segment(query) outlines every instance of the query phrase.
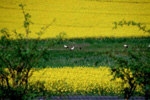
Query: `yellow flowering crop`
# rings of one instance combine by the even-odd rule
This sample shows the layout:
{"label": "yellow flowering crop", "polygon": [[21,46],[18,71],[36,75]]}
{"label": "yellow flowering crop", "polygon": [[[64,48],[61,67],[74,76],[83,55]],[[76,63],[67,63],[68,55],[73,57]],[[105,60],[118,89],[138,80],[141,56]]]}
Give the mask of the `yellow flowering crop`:
{"label": "yellow flowering crop", "polygon": [[149,29],[150,27],[150,18],[149,14],[150,10],[150,4],[148,3],[141,3],[144,2],[149,2],[149,0],[94,0],[1,0],[0,3],[0,29],[5,27],[11,30],[17,29],[19,33],[24,33],[25,31],[22,26],[23,26],[23,17],[22,12],[18,6],[21,3],[28,5],[25,7],[26,11],[30,13],[32,16],[33,25],[31,25],[32,35],[31,33],[30,38],[34,38],[38,36],[37,35],[33,33],[38,32],[39,32],[40,28],[49,24],[54,20],[52,19],[57,19],[47,31],[46,29],[46,33],[42,35],[42,38],[54,38],[61,32],[66,32],[66,38],[72,38],[101,37],[131,37],[150,36],[149,34],[139,30],[137,27],[129,27],[119,28],[116,30],[112,30],[113,24],[112,25],[113,22],[123,20],[123,19],[128,21],[132,20],[136,22],[144,23]]}
{"label": "yellow flowering crop", "polygon": [[[67,92],[75,94],[79,93],[82,94],[95,93],[101,95],[104,91],[108,93],[120,93],[122,88],[121,85],[121,81],[122,80],[118,79],[114,81],[110,80],[114,77],[111,75],[111,71],[110,68],[106,67],[100,67],[96,68],[90,67],[64,67],[60,68],[49,68],[39,69],[33,73],[33,75],[30,79],[30,81],[29,81],[32,86],[32,84],[36,84],[39,82],[43,82],[43,89],[44,89],[51,92],[53,94],[61,94]],[[140,88],[136,90],[139,91]]]}

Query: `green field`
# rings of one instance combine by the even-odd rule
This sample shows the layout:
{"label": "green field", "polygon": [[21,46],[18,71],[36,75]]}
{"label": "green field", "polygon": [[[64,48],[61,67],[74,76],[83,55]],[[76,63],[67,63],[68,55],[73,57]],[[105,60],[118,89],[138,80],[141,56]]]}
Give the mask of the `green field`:
{"label": "green field", "polygon": [[[54,67],[73,66],[111,66],[115,64],[113,60],[109,57],[109,54],[113,53],[116,55],[125,53],[124,52],[124,50],[130,50],[134,49],[137,53],[142,51],[147,52],[148,56],[150,55],[149,48],[148,50],[148,46],[150,43],[150,37],[142,37],[140,38],[98,38],[77,39],[70,39],[59,41],[56,43],[52,45],[53,41],[56,41],[56,39],[41,40],[38,46],[39,49],[43,47],[48,47],[48,51],[46,55],[47,60],[41,59],[38,63],[39,67],[49,67],[47,66]],[[64,48],[64,45],[71,47],[75,46],[75,49],[72,51],[69,49]],[[129,48],[124,48],[123,45],[125,44],[129,45]],[[31,42],[34,43],[35,40]],[[25,41],[20,41],[23,42]]]}

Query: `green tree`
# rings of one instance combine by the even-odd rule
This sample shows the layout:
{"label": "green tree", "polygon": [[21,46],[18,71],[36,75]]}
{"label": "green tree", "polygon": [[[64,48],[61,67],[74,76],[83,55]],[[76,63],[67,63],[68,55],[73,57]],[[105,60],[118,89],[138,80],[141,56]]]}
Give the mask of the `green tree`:
{"label": "green tree", "polygon": [[[1,29],[0,31],[1,35],[0,46],[0,95],[3,97],[7,96],[8,97],[12,99],[22,99],[22,96],[28,92],[29,82],[28,82],[33,73],[34,72],[33,67],[38,66],[38,62],[41,57],[41,56],[46,58],[48,56],[43,56],[47,54],[48,47],[44,47],[40,48],[38,46],[40,42],[40,36],[44,33],[46,29],[50,27],[55,20],[51,23],[45,27],[41,28],[41,30],[37,33],[38,37],[36,40],[32,39],[29,39],[29,35],[33,34],[32,33],[30,29],[30,25],[33,24],[31,20],[31,16],[30,14],[25,12],[25,8],[24,10],[25,5],[21,4],[19,6],[21,9],[23,13],[24,19],[24,24],[25,34],[21,33],[18,33],[15,29],[13,32],[16,35],[14,36],[18,38],[14,40],[9,39],[11,38],[12,32],[9,32],[10,31],[6,28]],[[52,43],[49,45],[50,46]]]}
{"label": "green tree", "polygon": [[[145,97],[146,100],[150,97],[150,77],[149,79],[150,73],[150,52],[149,54],[150,48],[147,47],[142,50],[141,51],[138,47],[130,49],[126,48],[125,47],[124,53],[116,56],[112,54],[110,56],[114,59],[117,64],[117,66],[113,66],[111,69],[114,76],[114,78],[121,78],[122,80],[122,85],[128,85],[122,89],[124,94],[124,97],[128,100],[132,95],[133,97],[134,92],[138,85],[143,89]],[[113,28],[115,29],[119,27],[117,26],[121,26],[123,27],[125,25],[131,26],[130,25],[136,26],[141,30],[145,32],[146,32],[150,33],[150,30],[145,27],[147,26],[140,24],[142,23],[137,23],[133,21],[128,21],[128,22],[123,20],[123,21],[118,22],[114,22],[115,27]]]}

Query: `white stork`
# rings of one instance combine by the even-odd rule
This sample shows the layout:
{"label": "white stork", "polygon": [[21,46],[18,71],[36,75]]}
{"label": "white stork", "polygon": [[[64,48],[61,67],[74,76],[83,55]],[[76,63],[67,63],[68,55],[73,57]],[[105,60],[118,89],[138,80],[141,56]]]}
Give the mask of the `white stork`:
{"label": "white stork", "polygon": [[70,50],[74,50],[76,48],[74,46],[70,48]]}
{"label": "white stork", "polygon": [[68,46],[66,45],[64,45],[64,48],[68,48]]}
{"label": "white stork", "polygon": [[124,47],[127,48],[128,48],[128,45],[124,44]]}

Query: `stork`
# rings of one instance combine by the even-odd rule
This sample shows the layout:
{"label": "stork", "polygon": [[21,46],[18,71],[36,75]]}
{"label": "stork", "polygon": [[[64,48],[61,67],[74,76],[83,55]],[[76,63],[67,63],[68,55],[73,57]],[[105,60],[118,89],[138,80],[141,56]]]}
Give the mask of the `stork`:
{"label": "stork", "polygon": [[68,48],[68,46],[66,45],[64,45],[64,48]]}
{"label": "stork", "polygon": [[128,45],[125,44],[124,47],[127,48],[128,48]]}
{"label": "stork", "polygon": [[70,48],[70,50],[74,50],[76,48],[74,46]]}

